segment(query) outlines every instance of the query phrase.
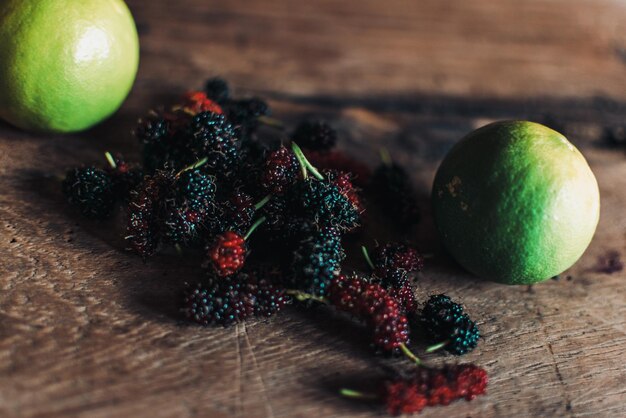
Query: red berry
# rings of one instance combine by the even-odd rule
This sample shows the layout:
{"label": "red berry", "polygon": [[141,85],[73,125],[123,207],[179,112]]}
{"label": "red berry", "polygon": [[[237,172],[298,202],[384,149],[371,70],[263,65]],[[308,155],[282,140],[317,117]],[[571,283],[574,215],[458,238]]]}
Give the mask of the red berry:
{"label": "red berry", "polygon": [[342,195],[361,213],[365,210],[359,195],[359,189],[355,187],[352,181],[353,175],[347,172],[336,170],[325,170],[324,173],[327,177],[329,181],[337,187]]}
{"label": "red berry", "polygon": [[206,93],[201,91],[190,91],[185,94],[182,99],[182,105],[183,109],[191,113],[196,114],[202,112],[210,112],[219,114],[223,114],[223,111],[220,105],[215,102],[207,97]]}
{"label": "red berry", "polygon": [[400,377],[385,381],[381,390],[381,397],[386,403],[388,412],[393,415],[408,414],[419,412],[427,406],[446,405],[457,399],[465,399],[469,401],[480,395],[484,394],[488,381],[486,370],[471,364],[465,364],[444,367],[440,369],[433,369],[419,366],[409,377]]}
{"label": "red berry", "polygon": [[373,343],[376,348],[386,352],[396,352],[402,344],[408,344],[409,338],[409,332],[408,321],[398,301],[385,290],[379,283],[369,283],[360,277],[348,277],[341,275],[331,282],[328,292],[328,299],[337,309],[347,312],[364,321],[373,333]]}
{"label": "red berry", "polygon": [[245,239],[240,235],[232,231],[227,231],[217,237],[214,243],[208,250],[209,262],[217,274],[222,277],[234,274],[242,268],[245,262],[247,249]]}

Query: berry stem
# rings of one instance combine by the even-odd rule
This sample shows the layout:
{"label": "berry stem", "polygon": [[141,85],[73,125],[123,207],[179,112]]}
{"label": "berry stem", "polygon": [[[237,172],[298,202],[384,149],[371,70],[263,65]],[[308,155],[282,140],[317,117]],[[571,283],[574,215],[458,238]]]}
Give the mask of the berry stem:
{"label": "berry stem", "polygon": [[340,390],[340,394],[345,397],[357,399],[371,400],[375,400],[379,399],[376,395],[370,394],[365,393],[350,389],[348,389],[344,388]]}
{"label": "berry stem", "polygon": [[178,177],[185,172],[191,170],[193,170],[200,167],[205,164],[208,160],[208,157],[205,157],[188,166],[179,171],[176,175],[176,177]]}
{"label": "berry stem", "polygon": [[116,170],[115,169],[117,168],[117,164],[116,164],[114,159],[110,152],[106,151],[104,155],[112,169]]}
{"label": "berry stem", "polygon": [[370,257],[367,249],[365,246],[361,246],[361,249],[364,257],[369,267],[373,270],[375,270],[375,267]]}
{"label": "berry stem", "polygon": [[427,353],[431,353],[436,351],[446,346],[449,342],[450,341],[444,341],[437,344],[433,345],[429,347],[425,350]]}
{"label": "berry stem", "polygon": [[284,130],[285,126],[283,122],[275,118],[270,117],[266,116],[259,116],[256,120],[260,123],[269,127],[271,127],[280,130]]}
{"label": "berry stem", "polygon": [[416,364],[416,365],[420,366],[423,362],[412,352],[410,350],[404,343],[400,343],[400,348],[404,355]]}
{"label": "berry stem", "polygon": [[324,180],[324,178],[320,172],[310,163],[304,154],[301,148],[293,141],[291,144],[292,151],[293,151],[301,166],[303,172],[303,176],[306,180],[307,176],[307,172],[306,174],[307,168],[310,173],[319,180]]}
{"label": "berry stem", "polygon": [[263,216],[256,220],[245,235],[243,236],[244,240],[247,240],[250,236],[260,225],[266,221],[266,217]]}
{"label": "berry stem", "polygon": [[257,210],[261,209],[264,205],[268,203],[272,196],[273,195],[269,194],[266,196],[260,201],[254,205],[254,209]]}
{"label": "berry stem", "polygon": [[297,300],[301,302],[305,301],[310,300],[316,301],[324,304],[328,304],[330,303],[327,298],[317,296],[304,292],[297,290],[287,290],[285,293],[291,296]]}

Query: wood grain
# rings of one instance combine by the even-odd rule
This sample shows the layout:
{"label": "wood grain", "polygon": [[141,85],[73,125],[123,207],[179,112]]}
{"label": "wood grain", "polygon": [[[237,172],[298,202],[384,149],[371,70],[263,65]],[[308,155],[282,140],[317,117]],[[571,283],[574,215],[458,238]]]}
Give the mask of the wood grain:
{"label": "wood grain", "polygon": [[[485,335],[477,350],[462,359],[483,365],[492,377],[488,396],[423,412],[424,417],[470,416],[475,417],[617,417],[626,415],[626,369],[623,357],[626,346],[626,273],[598,274],[597,260],[611,250],[626,251],[626,224],[622,218],[626,200],[626,156],[622,150],[605,146],[599,139],[602,128],[626,118],[626,5],[619,1],[580,0],[476,1],[426,0],[421,2],[361,0],[295,2],[287,0],[259,1],[128,1],[141,32],[142,58],[137,84],[125,105],[112,119],[90,131],[68,136],[35,136],[0,124],[0,417],[369,417],[383,414],[370,405],[346,401],[337,396],[337,388],[380,375],[383,366],[403,366],[405,362],[374,357],[367,347],[367,334],[348,319],[323,309],[310,313],[291,310],[270,321],[252,321],[227,329],[206,329],[185,324],[176,313],[176,296],[182,282],[199,275],[195,262],[167,254],[146,263],[123,251],[124,244],[113,227],[79,219],[64,203],[55,177],[74,164],[100,160],[103,150],[119,150],[136,157],[137,149],[129,134],[135,120],[149,108],[166,101],[210,75],[221,74],[231,80],[239,93],[269,96],[275,115],[291,124],[307,114],[325,115],[341,130],[343,148],[375,165],[377,148],[385,145],[411,173],[424,202],[425,218],[413,234],[422,249],[437,254],[419,278],[418,298],[444,291],[465,304]],[[583,258],[559,279],[532,287],[511,287],[478,280],[463,272],[439,250],[428,214],[427,194],[438,162],[460,136],[489,120],[508,118],[544,119],[548,114],[586,155],[599,180],[602,197],[601,221],[596,236]],[[425,357],[435,364],[459,360],[439,354]],[[413,348],[420,352],[425,346],[416,341]]]}

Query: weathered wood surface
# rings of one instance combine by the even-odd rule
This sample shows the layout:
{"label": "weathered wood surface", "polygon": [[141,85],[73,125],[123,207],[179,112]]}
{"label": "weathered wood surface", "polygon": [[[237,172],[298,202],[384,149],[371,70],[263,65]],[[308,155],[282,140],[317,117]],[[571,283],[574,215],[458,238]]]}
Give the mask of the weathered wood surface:
{"label": "weathered wood surface", "polygon": [[[91,131],[71,136],[35,136],[0,124],[0,417],[187,417],[356,417],[381,416],[380,409],[338,398],[337,387],[380,374],[380,365],[403,365],[405,361],[375,358],[367,348],[367,337],[356,325],[323,309],[312,315],[292,310],[270,321],[253,321],[228,329],[205,329],[180,322],[174,296],[183,281],[199,274],[195,265],[167,254],[145,264],[123,250],[123,243],[111,228],[78,219],[64,204],[55,175],[78,163],[98,160],[106,149],[137,153],[129,134],[135,119],[147,110],[216,73],[228,77],[241,92],[269,96],[276,115],[290,122],[310,113],[328,116],[338,126],[344,139],[342,146],[374,165],[378,148],[384,144],[412,172],[419,191],[426,197],[434,170],[447,149],[466,132],[491,119],[553,117],[586,155],[598,178],[603,197],[600,227],[586,255],[560,279],[532,287],[509,287],[470,278],[440,252],[427,213],[415,236],[423,249],[437,254],[419,279],[418,297],[442,290],[461,300],[479,322],[485,337],[477,349],[464,359],[486,367],[491,377],[489,396],[423,412],[424,417],[626,416],[626,288],[624,271],[610,275],[596,272],[597,260],[611,251],[626,251],[626,156],[622,150],[606,147],[598,140],[601,127],[626,118],[626,6],[623,2],[594,0],[418,1],[199,1],[129,1],[141,32],[142,60],[138,81],[130,98],[114,118]],[[426,357],[436,363],[458,360],[439,354]]]}

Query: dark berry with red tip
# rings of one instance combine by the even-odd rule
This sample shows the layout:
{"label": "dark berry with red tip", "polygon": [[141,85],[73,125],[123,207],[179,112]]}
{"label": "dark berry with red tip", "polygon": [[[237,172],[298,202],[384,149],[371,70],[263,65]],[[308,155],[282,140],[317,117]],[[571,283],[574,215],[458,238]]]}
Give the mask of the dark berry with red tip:
{"label": "dark berry with red tip", "polygon": [[307,158],[314,166],[320,170],[337,170],[343,172],[350,173],[352,183],[357,186],[362,188],[368,186],[371,175],[371,172],[368,166],[357,160],[337,150],[327,152],[306,150],[305,154]]}
{"label": "dark berry with red tip", "polygon": [[206,285],[198,284],[194,286],[187,286],[184,292],[182,312],[186,318],[202,325],[217,325],[228,326],[243,321],[254,313],[254,302],[245,288],[245,284],[233,276],[220,278],[211,277]]}
{"label": "dark berry with red tip", "polygon": [[261,185],[267,192],[275,194],[281,194],[295,183],[300,173],[300,165],[296,157],[292,151],[281,145],[280,149],[270,152],[264,162],[264,166],[261,176]]}
{"label": "dark berry with red tip", "polygon": [[373,252],[372,259],[375,269],[375,274],[380,278],[391,277],[397,271],[408,273],[422,270],[424,262],[423,258],[416,249],[405,244],[392,242],[376,248]]}

